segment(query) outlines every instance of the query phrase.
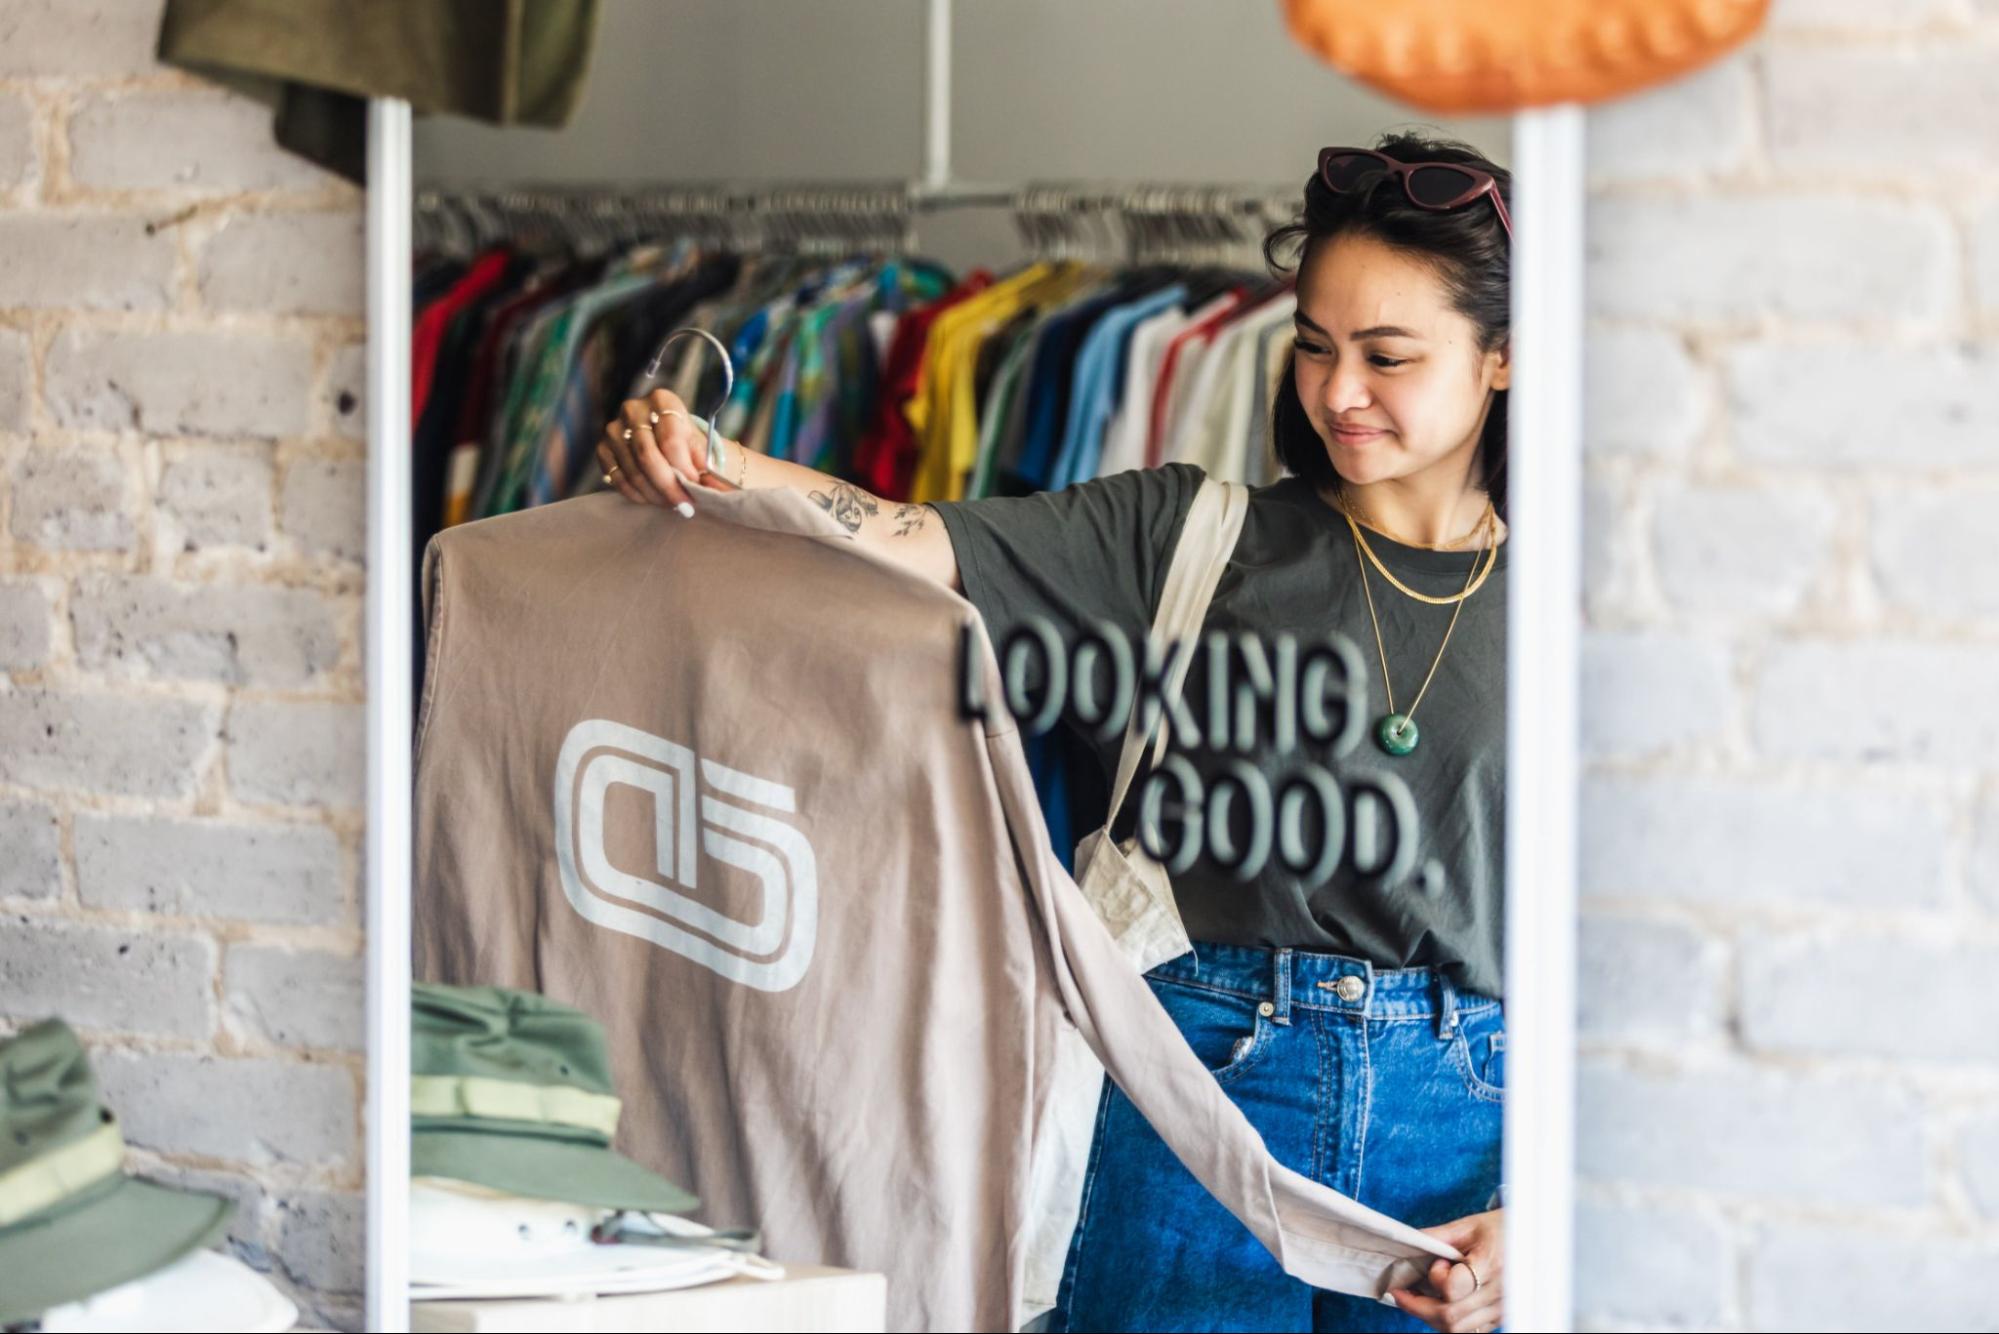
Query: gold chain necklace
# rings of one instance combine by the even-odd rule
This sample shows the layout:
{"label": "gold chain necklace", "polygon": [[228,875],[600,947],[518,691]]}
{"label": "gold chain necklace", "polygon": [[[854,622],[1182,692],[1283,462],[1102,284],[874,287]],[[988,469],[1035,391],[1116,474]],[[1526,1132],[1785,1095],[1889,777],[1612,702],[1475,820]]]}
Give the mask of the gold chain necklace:
{"label": "gold chain necklace", "polygon": [[[1477,591],[1485,582],[1496,562],[1499,547],[1496,542],[1484,549],[1486,560],[1483,569],[1479,569],[1476,559],[1473,566],[1475,576],[1460,594],[1447,597],[1432,596],[1414,590],[1398,579],[1382,562],[1367,542],[1352,514],[1342,507],[1340,511],[1352,530],[1356,542],[1367,558],[1390,584],[1410,598],[1433,605],[1445,605],[1461,602]],[[1482,531],[1489,530],[1496,519],[1496,512],[1488,499],[1486,513],[1481,526]]]}
{"label": "gold chain necklace", "polygon": [[[1442,643],[1418,694],[1407,712],[1396,712],[1383,637],[1381,633],[1361,552],[1364,545],[1352,516],[1347,515],[1356,541],[1356,560],[1377,642],[1389,711],[1376,722],[1376,739],[1385,751],[1396,756],[1407,755],[1415,749],[1419,734],[1412,717],[1436,672],[1465,600],[1483,579],[1478,574],[1478,562],[1474,560],[1465,591],[1453,599],[1434,599],[1456,603]],[[1488,516],[1481,529],[1490,529],[1492,513],[1488,502]],[[1487,557],[1486,570],[1490,570],[1493,557]],[[1496,545],[1490,550],[1496,554]]]}
{"label": "gold chain necklace", "polygon": [[1422,542],[1407,538],[1358,511],[1346,496],[1336,493],[1339,508],[1365,526],[1402,545],[1429,550],[1454,550],[1480,535],[1487,527],[1487,514],[1493,510],[1489,497],[1485,508],[1470,530],[1460,537],[1441,543]]}

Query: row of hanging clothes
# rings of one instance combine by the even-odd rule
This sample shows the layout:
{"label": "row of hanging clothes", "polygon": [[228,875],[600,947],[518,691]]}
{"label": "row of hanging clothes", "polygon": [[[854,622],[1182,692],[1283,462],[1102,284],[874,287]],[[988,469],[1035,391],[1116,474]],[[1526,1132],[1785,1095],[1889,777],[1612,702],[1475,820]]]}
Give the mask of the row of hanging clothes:
{"label": "row of hanging clothes", "polygon": [[[1261,485],[1277,476],[1269,440],[1270,390],[1287,356],[1295,290],[1241,259],[1267,222],[1267,198],[1226,191],[1158,191],[1089,196],[1042,187],[1012,199],[1027,257],[1008,267],[954,271],[910,250],[910,198],[859,194],[843,209],[771,208],[746,237],[743,200],[672,196],[664,211],[542,195],[428,197],[420,202],[414,275],[412,402],[417,555],[440,528],[600,490],[596,442],[623,400],[665,386],[744,447],[811,466],[897,502],[1029,494],[1132,468],[1188,460],[1219,477]],[[1054,845],[1069,860],[1076,830],[1108,799],[1093,756],[1059,729],[1031,741],[1030,754]],[[728,350],[731,377],[706,339],[661,340],[688,325],[708,331]],[[1109,210],[1118,210],[1125,254],[1104,256]]]}

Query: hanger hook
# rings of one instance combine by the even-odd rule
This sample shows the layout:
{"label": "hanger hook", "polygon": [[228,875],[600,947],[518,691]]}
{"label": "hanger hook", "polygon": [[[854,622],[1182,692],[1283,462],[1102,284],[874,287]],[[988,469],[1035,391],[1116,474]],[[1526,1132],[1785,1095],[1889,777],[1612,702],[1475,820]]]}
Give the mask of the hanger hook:
{"label": "hanger hook", "polygon": [[668,346],[681,336],[694,335],[706,339],[714,348],[720,360],[724,376],[724,384],[721,397],[715,409],[705,415],[706,433],[706,453],[704,467],[710,470],[716,469],[720,462],[715,423],[715,419],[730,400],[734,381],[733,365],[727,347],[711,333],[698,327],[689,326],[672,331],[662,342],[645,371],[648,382],[656,380]]}

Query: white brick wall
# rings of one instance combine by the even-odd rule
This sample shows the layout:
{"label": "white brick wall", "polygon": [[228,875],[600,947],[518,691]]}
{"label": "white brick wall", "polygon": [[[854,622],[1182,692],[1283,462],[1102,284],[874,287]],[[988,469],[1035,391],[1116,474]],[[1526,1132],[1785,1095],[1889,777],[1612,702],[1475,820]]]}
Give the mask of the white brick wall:
{"label": "white brick wall", "polygon": [[1976,1289],[1999,1261],[1999,670],[1999,188],[1999,5],[1961,0],[1776,0],[1769,29],[1746,50],[1686,83],[1590,112],[1590,291],[1581,885],[1578,1321],[1589,1329],[1990,1329],[1991,1305]]}
{"label": "white brick wall", "polygon": [[[1992,1323],[1981,1279],[1999,1263],[1999,857],[1999,558],[1988,536],[1999,491],[1999,268],[1999,5],[1990,0],[1776,0],[1769,32],[1745,52],[1674,87],[1592,111],[1584,741],[1579,1315],[1586,1328],[1952,1328]],[[158,0],[0,0],[0,513],[0,1030],[61,1010],[85,1032],[144,1166],[243,1201],[232,1243],[329,1324],[358,1329],[361,1173],[357,870],[361,836],[362,260],[358,195],[273,149],[264,111],[154,64]]]}
{"label": "white brick wall", "polygon": [[362,298],[364,258],[360,193],[273,146],[267,110],[154,63],[160,0],[0,0],[0,599],[0,1034],[56,1012],[83,1033],[142,1170],[240,1199],[234,1249],[296,1295],[310,1325],[360,1328],[362,932],[356,891],[362,832]]}

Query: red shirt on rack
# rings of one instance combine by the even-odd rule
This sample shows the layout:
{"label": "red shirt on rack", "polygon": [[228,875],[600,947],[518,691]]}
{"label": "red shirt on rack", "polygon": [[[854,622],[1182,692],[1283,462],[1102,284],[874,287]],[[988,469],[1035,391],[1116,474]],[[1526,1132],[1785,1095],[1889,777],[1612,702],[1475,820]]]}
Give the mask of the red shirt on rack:
{"label": "red shirt on rack", "polygon": [[419,314],[412,330],[411,403],[413,432],[422,416],[434,375],[437,355],[443,335],[459,312],[482,296],[504,277],[509,263],[509,252],[503,248],[496,248],[483,253],[453,287]]}
{"label": "red shirt on rack", "polygon": [[885,363],[871,421],[856,447],[853,466],[859,484],[884,499],[906,500],[911,492],[918,454],[918,442],[904,410],[916,392],[921,377],[929,327],[941,313],[994,283],[994,274],[980,267],[965,276],[958,285],[932,303],[907,310],[898,321]]}
{"label": "red shirt on rack", "polygon": [[1209,341],[1223,324],[1242,312],[1248,296],[1247,287],[1230,288],[1227,302],[1209,316],[1190,325],[1171,340],[1165,352],[1154,388],[1147,447],[1147,467],[1161,467],[1164,443],[1165,417],[1182,348],[1194,340]]}

